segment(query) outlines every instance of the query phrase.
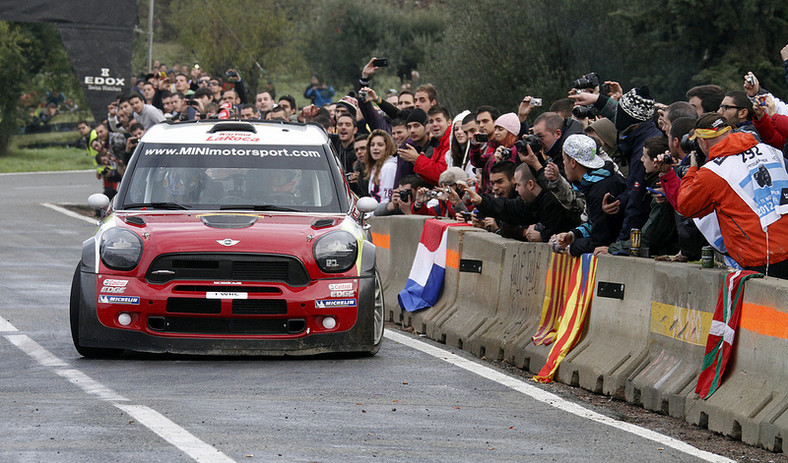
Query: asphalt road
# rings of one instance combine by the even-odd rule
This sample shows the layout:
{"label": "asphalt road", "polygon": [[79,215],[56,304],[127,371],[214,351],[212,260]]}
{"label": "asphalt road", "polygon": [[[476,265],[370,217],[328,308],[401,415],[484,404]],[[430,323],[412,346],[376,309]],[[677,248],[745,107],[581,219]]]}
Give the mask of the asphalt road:
{"label": "asphalt road", "polygon": [[93,233],[95,225],[42,205],[46,203],[86,203],[87,196],[100,188],[92,172],[76,173],[0,174],[0,358],[0,462],[49,462],[392,461],[446,462],[601,461],[726,461],[715,456],[582,409],[539,388],[478,361],[404,333],[389,330],[379,355],[371,358],[321,358],[313,359],[215,358],[132,355],[113,360],[85,360],[73,349],[68,322],[69,284],[81,252],[81,242]]}

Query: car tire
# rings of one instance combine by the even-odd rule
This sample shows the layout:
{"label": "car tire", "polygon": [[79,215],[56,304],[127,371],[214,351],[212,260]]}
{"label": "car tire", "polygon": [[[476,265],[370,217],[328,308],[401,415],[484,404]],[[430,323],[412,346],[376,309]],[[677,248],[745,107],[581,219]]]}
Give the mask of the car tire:
{"label": "car tire", "polygon": [[81,308],[83,304],[81,288],[81,283],[80,272],[81,262],[76,268],[72,282],[70,300],[70,306],[69,311],[72,339],[77,352],[84,357],[89,358],[108,358],[117,357],[122,351],[122,349],[100,348],[82,346],[79,341],[79,332],[81,312]]}
{"label": "car tire", "polygon": [[365,353],[370,356],[377,354],[382,344],[385,320],[385,305],[384,296],[381,279],[379,273],[376,268],[375,273],[375,279],[374,298],[372,324],[373,328],[373,333],[372,348]]}

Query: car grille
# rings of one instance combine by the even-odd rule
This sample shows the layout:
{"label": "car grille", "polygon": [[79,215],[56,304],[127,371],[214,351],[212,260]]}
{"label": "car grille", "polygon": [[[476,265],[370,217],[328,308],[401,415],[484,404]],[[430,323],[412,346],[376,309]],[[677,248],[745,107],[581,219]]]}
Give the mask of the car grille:
{"label": "car grille", "polygon": [[303,264],[296,258],[284,256],[245,254],[165,254],[157,257],[150,266],[146,274],[146,279],[149,283],[160,284],[175,280],[224,280],[278,282],[282,282],[292,286],[304,286],[308,284],[309,277]]}
{"label": "car grille", "polygon": [[225,335],[229,334],[244,335],[287,335],[298,334],[304,331],[306,327],[306,321],[302,319],[273,319],[243,318],[232,319],[218,318],[174,317],[149,316],[148,321],[148,327],[153,331],[164,333],[207,334]]}

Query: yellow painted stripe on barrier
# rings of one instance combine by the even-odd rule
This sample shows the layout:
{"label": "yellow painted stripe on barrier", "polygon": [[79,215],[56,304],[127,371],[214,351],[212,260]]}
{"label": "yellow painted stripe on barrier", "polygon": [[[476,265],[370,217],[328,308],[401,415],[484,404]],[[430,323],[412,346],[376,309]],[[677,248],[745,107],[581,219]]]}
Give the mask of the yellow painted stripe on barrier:
{"label": "yellow painted stripe on barrier", "polygon": [[713,317],[713,313],[680,307],[674,305],[651,301],[651,311],[650,332],[670,337],[674,339],[694,345],[705,346]]}
{"label": "yellow painted stripe on barrier", "polygon": [[788,339],[788,313],[782,312],[770,307],[745,302],[743,304],[740,322],[740,327],[761,335],[784,339]]}
{"label": "yellow painted stripe on barrier", "polygon": [[448,268],[459,269],[459,255],[457,251],[451,249],[447,249],[446,260],[446,267]]}
{"label": "yellow painted stripe on barrier", "polygon": [[390,249],[390,235],[386,235],[372,232],[372,241],[375,246],[386,249]]}

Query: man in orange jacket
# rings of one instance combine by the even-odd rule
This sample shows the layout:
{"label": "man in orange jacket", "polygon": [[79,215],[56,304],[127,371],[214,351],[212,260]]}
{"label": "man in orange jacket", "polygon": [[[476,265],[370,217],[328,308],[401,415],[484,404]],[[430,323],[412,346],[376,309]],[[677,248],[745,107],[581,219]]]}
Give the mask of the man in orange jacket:
{"label": "man in orange jacket", "polygon": [[731,127],[725,117],[715,113],[706,113],[701,116],[696,123],[692,138],[697,140],[701,151],[708,156],[708,162],[699,168],[693,151],[691,155],[691,166],[682,180],[677,203],[678,211],[686,217],[702,217],[714,212],[717,218],[721,235],[728,255],[743,267],[788,280],[788,218],[784,214],[788,213],[788,174],[782,153],[769,145],[759,143],[751,133],[731,133]]}

